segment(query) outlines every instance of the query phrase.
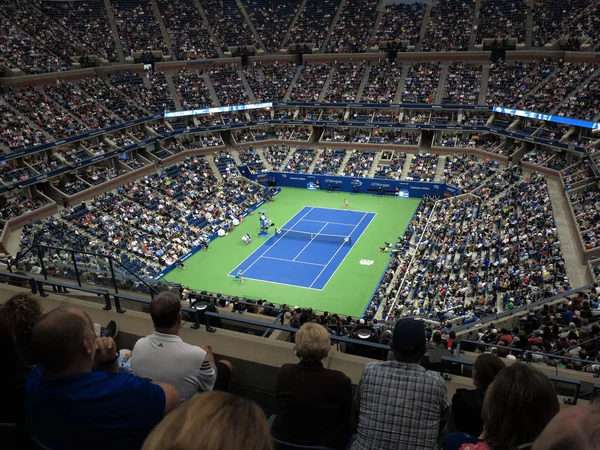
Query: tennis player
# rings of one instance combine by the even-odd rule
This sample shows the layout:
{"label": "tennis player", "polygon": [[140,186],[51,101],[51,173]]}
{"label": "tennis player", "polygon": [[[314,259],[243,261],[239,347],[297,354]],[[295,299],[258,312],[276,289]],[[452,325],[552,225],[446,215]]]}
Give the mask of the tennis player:
{"label": "tennis player", "polygon": [[349,204],[347,200],[348,199],[344,199],[344,206],[347,211],[349,208]]}
{"label": "tennis player", "polygon": [[242,272],[240,269],[235,276],[235,280],[239,280],[242,284],[243,283]]}

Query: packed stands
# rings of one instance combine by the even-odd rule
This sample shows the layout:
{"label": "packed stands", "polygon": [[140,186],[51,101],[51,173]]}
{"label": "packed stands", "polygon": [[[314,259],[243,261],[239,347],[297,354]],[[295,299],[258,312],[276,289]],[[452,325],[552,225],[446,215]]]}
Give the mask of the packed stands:
{"label": "packed stands", "polygon": [[495,0],[483,0],[481,6],[477,28],[476,43],[480,44],[484,38],[493,39],[516,38],[518,43],[525,43],[525,32],[527,17],[527,3],[516,0],[511,1]]}
{"label": "packed stands", "polygon": [[483,160],[473,155],[465,154],[454,154],[445,156],[444,170],[440,180],[441,183],[445,183],[456,187],[465,192],[475,189],[483,184],[483,182],[494,175],[500,169],[500,165],[497,161],[490,159]]}
{"label": "packed stands", "polygon": [[4,229],[6,222],[11,219],[28,213],[43,206],[49,202],[44,197],[32,198],[22,193],[17,193],[17,194],[8,199],[6,204],[0,209],[0,231]]}
{"label": "packed stands", "polygon": [[407,153],[394,150],[395,151],[383,151],[374,175],[375,178],[381,178],[399,180],[401,176],[407,157]]}
{"label": "packed stands", "polygon": [[271,65],[264,65],[253,67],[247,67],[243,68],[244,74],[257,101],[258,102],[276,102],[283,101],[289,86],[297,68],[293,65],[282,65],[275,64]]}
{"label": "packed stands", "polygon": [[179,60],[191,60],[215,58],[219,56],[211,39],[210,33],[206,28],[195,3],[184,0],[157,0],[156,2],[171,41],[175,57]]}
{"label": "packed stands", "polygon": [[240,161],[250,169],[251,173],[260,173],[266,171],[262,160],[257,152],[250,146],[250,148],[240,148],[238,152],[239,154]]}
{"label": "packed stands", "polygon": [[406,179],[410,181],[418,181],[433,182],[437,171],[437,167],[439,156],[439,154],[423,153],[417,153],[412,158],[408,171]]}
{"label": "packed stands", "polygon": [[345,149],[334,149],[326,147],[318,156],[318,159],[313,170],[313,173],[317,174],[332,175],[336,175],[347,153]]}
{"label": "packed stands", "polygon": [[336,12],[340,5],[340,0],[307,0],[304,8],[295,24],[289,29],[290,39],[290,43],[314,43],[316,48],[320,48],[329,30]]}
{"label": "packed stands", "polygon": [[203,76],[201,72],[195,71],[180,70],[173,78],[178,97],[184,110],[209,107],[213,106],[209,91]]}
{"label": "packed stands", "polygon": [[586,187],[582,190],[578,190],[569,194],[569,199],[571,203],[581,234],[586,249],[591,249],[600,246],[600,193],[597,186]]}
{"label": "packed stands", "polygon": [[374,163],[376,153],[372,152],[352,150],[350,158],[347,160],[342,172],[342,176],[361,177],[367,177]]}
{"label": "packed stands", "polygon": [[347,0],[337,21],[331,32],[332,34],[327,45],[327,52],[338,53],[358,53],[364,51],[372,46],[370,40],[371,33],[373,29],[377,13],[376,8],[378,4],[370,0]]}
{"label": "packed stands", "polygon": [[405,40],[409,41],[410,45],[416,45],[419,39],[421,29],[424,15],[426,8],[426,3],[418,2],[408,3],[386,4],[384,12],[376,36],[376,45],[383,41],[392,41],[396,40],[401,41]]}
{"label": "packed stands", "polygon": [[142,75],[128,70],[124,72],[115,72],[110,81],[112,85],[118,89],[124,94],[134,99],[145,109],[153,113],[175,110],[171,93],[164,73],[160,72],[145,73]]}
{"label": "packed stands", "polygon": [[421,104],[428,103],[434,103],[442,71],[440,63],[416,63],[410,65],[409,69],[403,89],[401,99],[401,103],[417,103]]}
{"label": "packed stands", "polygon": [[531,63],[515,62],[510,64],[500,61],[491,64],[486,102],[488,105],[507,106],[512,106],[526,95],[530,90],[543,81],[554,72],[556,66],[551,63],[545,63],[529,62]]}
{"label": "packed stands", "polygon": [[474,2],[465,2],[461,0],[445,0],[437,3],[432,8],[429,21],[422,45],[423,51],[464,51],[469,50],[469,44],[473,22],[474,8]]}
{"label": "packed stands", "polygon": [[38,5],[47,16],[54,18],[66,29],[73,33],[82,46],[85,51],[79,55],[94,55],[112,62],[118,60],[115,47],[115,38],[109,25],[104,3],[96,1],[64,2],[42,1]]}
{"label": "packed stands", "polygon": [[369,73],[369,77],[362,94],[361,101],[367,103],[392,103],[396,95],[400,81],[402,72],[402,67],[401,63],[390,62],[386,60],[376,65],[372,66]]}
{"label": "packed stands", "polygon": [[135,120],[139,118],[149,116],[148,112],[144,111],[138,103],[129,97],[124,95],[112,85],[106,83],[99,78],[87,78],[79,81],[79,87],[91,98],[98,102],[101,101],[103,106],[125,122]]}
{"label": "packed stands", "polygon": [[309,168],[315,159],[317,152],[315,149],[307,148],[297,148],[291,155],[285,167],[285,171],[289,172],[300,173],[308,173]]}
{"label": "packed stands", "polygon": [[131,56],[135,52],[154,50],[162,51],[165,55],[170,53],[166,46],[159,25],[158,19],[155,17],[150,3],[140,0],[113,0],[111,3],[121,43],[124,51],[126,55]]}
{"label": "packed stands", "polygon": [[267,161],[276,171],[281,171],[284,169],[283,164],[288,156],[290,152],[290,147],[283,144],[276,144],[264,148],[264,154]]}
{"label": "packed stands", "polygon": [[482,70],[482,66],[467,62],[455,62],[449,65],[449,71],[443,94],[442,103],[476,105],[478,102],[479,93],[481,86]]}
{"label": "packed stands", "polygon": [[355,102],[356,96],[366,68],[366,62],[360,63],[346,63],[337,65],[335,72],[331,77],[331,80],[326,93],[324,101],[332,103],[351,103]]}
{"label": "packed stands", "polygon": [[249,103],[249,98],[247,92],[242,84],[237,70],[226,68],[220,68],[218,69],[214,69],[209,72],[210,77],[221,106],[236,105],[241,105]]}
{"label": "packed stands", "polygon": [[47,96],[34,88],[28,88],[15,91],[10,91],[4,95],[4,99],[13,107],[23,114],[33,123],[43,130],[52,135],[57,139],[72,136],[83,133],[85,129],[85,125],[70,114],[65,111]]}
{"label": "packed stands", "polygon": [[235,0],[203,0],[201,4],[207,15],[208,22],[213,29],[216,36],[217,40],[223,51],[227,51],[229,46],[250,45],[255,44],[255,39],[249,26],[237,5]]}
{"label": "packed stands", "polygon": [[244,0],[243,4],[268,52],[277,52],[282,48],[283,40],[292,22],[302,1],[296,0],[289,1],[285,0],[277,0],[273,1],[263,0]]}
{"label": "packed stands", "polygon": [[587,0],[575,0],[565,3],[554,0],[536,0],[533,4],[533,25],[532,44],[537,47],[541,47],[548,43],[552,43],[561,37],[578,37],[582,35],[581,30],[577,28],[577,24],[580,14],[585,16],[584,10],[589,6],[590,2]]}
{"label": "packed stands", "polygon": [[299,77],[290,94],[290,101],[305,102],[313,102],[317,101],[326,82],[332,67],[330,63],[320,63],[322,64],[304,65],[301,69],[300,77]]}
{"label": "packed stands", "polygon": [[549,113],[555,108],[559,106],[563,99],[577,87],[581,83],[594,73],[596,69],[595,65],[588,64],[572,63],[567,62],[559,66],[554,76],[550,79],[538,90],[532,95],[527,95],[518,101],[515,106],[520,109],[529,110],[545,113]]}
{"label": "packed stands", "polygon": [[579,118],[591,121],[600,114],[600,74],[597,74],[579,88],[579,90],[572,93],[558,109],[557,114],[562,116]]}

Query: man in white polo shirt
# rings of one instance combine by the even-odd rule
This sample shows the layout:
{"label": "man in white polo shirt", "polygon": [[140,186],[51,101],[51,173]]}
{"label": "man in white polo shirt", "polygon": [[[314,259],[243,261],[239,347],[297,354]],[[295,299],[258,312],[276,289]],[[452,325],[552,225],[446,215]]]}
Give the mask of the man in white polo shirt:
{"label": "man in white polo shirt", "polygon": [[134,347],[131,358],[131,372],[137,375],[155,381],[171,383],[179,393],[183,402],[197,393],[215,390],[226,390],[231,376],[231,362],[222,360],[216,363],[210,346],[196,346],[185,343],[178,335],[182,320],[181,313],[181,304],[177,295],[169,292],[163,292],[153,299],[150,305],[150,313],[154,324],[155,332],[149,336],[139,339]]}

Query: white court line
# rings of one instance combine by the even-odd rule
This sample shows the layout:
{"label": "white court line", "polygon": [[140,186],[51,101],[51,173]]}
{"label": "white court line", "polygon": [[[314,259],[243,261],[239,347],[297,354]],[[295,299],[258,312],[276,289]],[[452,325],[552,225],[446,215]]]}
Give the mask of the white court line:
{"label": "white court line", "polygon": [[[336,211],[350,212],[359,213],[373,213],[369,211],[362,211],[350,209],[349,210],[337,208],[316,207],[315,207],[312,208],[320,209]],[[304,206],[307,207],[308,205]]]}
{"label": "white court line", "polygon": [[[311,238],[309,241],[302,249],[293,259],[293,261],[296,261],[296,258],[299,257],[302,252],[313,242],[317,235],[327,227],[328,223],[326,222],[324,226],[316,233],[315,234],[315,238]],[[314,233],[310,233],[311,235]]]}
{"label": "white court line", "polygon": [[[245,272],[251,268],[260,258],[278,242],[286,235],[283,232],[280,237],[271,245],[249,266],[242,271]],[[270,235],[265,242],[240,263],[236,266],[233,270],[240,266],[265,244],[271,237]],[[304,214],[301,218],[292,225],[292,228],[314,209],[313,207],[309,207],[312,208]],[[294,219],[296,215],[293,217],[284,224],[284,226]],[[228,275],[231,273],[229,271]]]}
{"label": "white court line", "polygon": [[[334,254],[330,259],[327,264],[321,271],[310,286],[311,288],[331,262],[339,252],[344,246],[345,245],[343,242]],[[351,236],[352,234],[364,219],[369,213],[364,213],[363,216],[359,222],[354,228],[350,235]],[[329,277],[331,278],[335,272],[334,270],[334,273]],[[339,269],[339,264],[338,267]],[[337,267],[336,270],[337,272]]]}
{"label": "white court line", "polygon": [[[261,282],[292,287],[297,288],[313,290],[318,291],[322,291],[322,289],[312,288],[304,286],[298,285],[291,285],[291,284],[275,282],[262,279],[251,278],[249,277],[243,276],[242,278],[245,280],[251,280]],[[228,274],[229,277],[234,277],[234,275],[232,275]]]}
{"label": "white court line", "polygon": [[266,259],[271,259],[276,260],[290,262],[295,263],[306,264],[310,265],[321,266],[321,267],[325,266],[324,264],[320,264],[308,262],[291,260],[280,258],[265,256],[260,257]]}
{"label": "white court line", "polygon": [[[345,260],[351,252],[352,248],[351,248],[339,264],[335,271],[331,275],[323,287],[322,290],[324,290],[327,285],[331,279],[332,279],[339,268],[341,267]],[[369,214],[373,214],[370,220],[356,240],[352,242],[352,247],[357,243],[366,230],[377,214],[378,213],[367,213]]]}
{"label": "white court line", "polygon": [[329,222],[321,221],[317,220],[303,219],[303,221],[312,222],[324,223],[337,225],[348,226],[355,226],[355,224],[353,223],[347,223],[333,222]]}

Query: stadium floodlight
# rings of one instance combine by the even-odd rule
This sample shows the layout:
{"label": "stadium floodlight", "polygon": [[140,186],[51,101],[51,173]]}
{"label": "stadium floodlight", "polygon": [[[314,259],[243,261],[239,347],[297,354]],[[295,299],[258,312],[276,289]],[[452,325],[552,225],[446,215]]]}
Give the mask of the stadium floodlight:
{"label": "stadium floodlight", "polygon": [[258,109],[269,109],[273,107],[273,103],[270,102],[266,103],[262,103],[241,105],[218,107],[198,109],[192,110],[168,112],[164,112],[164,119],[190,116],[201,115],[205,115],[217,113],[228,112],[242,111]]}

